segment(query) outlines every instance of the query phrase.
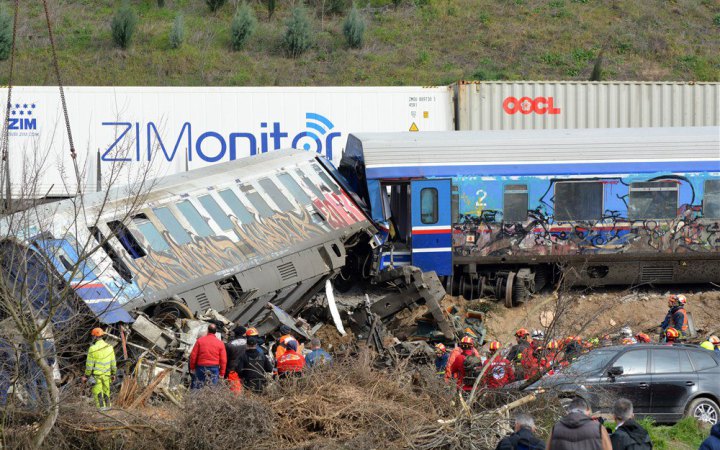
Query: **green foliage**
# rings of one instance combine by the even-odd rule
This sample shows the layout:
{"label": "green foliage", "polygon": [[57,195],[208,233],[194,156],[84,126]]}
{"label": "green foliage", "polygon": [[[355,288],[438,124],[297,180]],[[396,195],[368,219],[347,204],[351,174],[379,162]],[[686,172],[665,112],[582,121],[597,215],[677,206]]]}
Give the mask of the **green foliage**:
{"label": "green foliage", "polygon": [[165,0],[157,0],[157,4],[159,8],[163,8],[165,5]]}
{"label": "green foliage", "polygon": [[325,14],[343,14],[347,8],[348,4],[347,0],[315,0],[316,5],[322,10],[321,12]]}
{"label": "green foliage", "polygon": [[678,443],[682,443],[689,448],[698,448],[706,437],[708,433],[698,421],[691,417],[686,417],[672,426],[656,426],[652,419],[644,419],[637,422],[647,430],[653,443],[653,448],[657,450],[671,450],[679,447]]}
{"label": "green foliage", "polygon": [[205,0],[208,7],[209,7],[210,11],[215,12],[221,8],[226,2],[226,0]]}
{"label": "green foliage", "polygon": [[720,26],[720,14],[716,14],[713,21],[715,25]]}
{"label": "green foliage", "polygon": [[275,11],[276,5],[276,0],[267,0],[268,19],[271,19]]}
{"label": "green foliage", "polygon": [[504,80],[509,79],[508,75],[503,71],[498,69],[491,59],[487,58],[483,58],[476,69],[471,75],[473,80],[483,81]]}
{"label": "green foliage", "polygon": [[244,47],[247,41],[253,34],[257,25],[257,20],[255,16],[254,11],[250,6],[244,3],[238,10],[233,18],[231,26],[231,45],[233,50],[238,51]]}
{"label": "green foliage", "polygon": [[486,12],[485,11],[481,11],[478,15],[478,20],[481,24],[485,25],[489,23],[490,19],[490,15]]}
{"label": "green foliage", "polygon": [[402,0],[392,0],[393,7],[397,9],[402,3]]}
{"label": "green foliage", "polygon": [[127,1],[122,4],[113,17],[111,24],[112,37],[117,46],[123,49],[127,49],[130,44],[136,28],[138,20],[137,16]]}
{"label": "green foliage", "polygon": [[283,39],[283,46],[288,56],[296,58],[309,49],[312,43],[312,26],[306,10],[303,6],[297,6],[292,9],[290,18],[286,21],[286,30]]}
{"label": "green foliage", "polygon": [[13,19],[7,11],[3,3],[0,7],[0,60],[4,61],[10,57],[12,46],[12,39]]}
{"label": "green foliage", "polygon": [[180,48],[184,42],[185,32],[184,19],[182,14],[178,14],[175,19],[169,37],[170,44],[171,48],[176,49]]}
{"label": "green foliage", "polygon": [[343,25],[343,33],[346,39],[347,44],[352,48],[361,48],[364,43],[364,34],[366,26],[364,19],[360,14],[355,5],[354,4]]}

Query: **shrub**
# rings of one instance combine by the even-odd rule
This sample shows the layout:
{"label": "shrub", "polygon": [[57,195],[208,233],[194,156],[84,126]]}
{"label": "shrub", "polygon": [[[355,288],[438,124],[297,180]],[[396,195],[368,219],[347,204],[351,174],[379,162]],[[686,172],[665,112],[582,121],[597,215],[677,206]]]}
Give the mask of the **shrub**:
{"label": "shrub", "polygon": [[13,23],[13,18],[8,13],[4,5],[0,6],[0,60],[6,60],[10,57],[12,45]]}
{"label": "shrub", "polygon": [[352,48],[360,48],[363,46],[365,29],[366,25],[364,20],[357,9],[354,4],[343,25],[343,31],[348,45]]}
{"label": "shrub", "polygon": [[126,1],[115,14],[112,20],[111,26],[113,39],[116,45],[123,49],[127,49],[134,34],[138,19],[135,13]]}
{"label": "shrub", "polygon": [[302,54],[311,46],[312,40],[312,32],[310,20],[304,7],[298,6],[292,9],[291,15],[286,24],[287,28],[283,40],[283,45],[288,55],[294,58]]}
{"label": "shrub", "polygon": [[720,26],[720,14],[716,14],[714,18],[714,24],[718,26]]}
{"label": "shrub", "polygon": [[248,5],[245,2],[238,10],[233,18],[231,26],[231,41],[232,49],[236,51],[242,49],[247,41],[253,33],[257,25],[257,21],[252,8]]}
{"label": "shrub", "polygon": [[276,0],[267,0],[268,18],[269,19],[271,19],[274,13],[276,5]]}
{"label": "shrub", "polygon": [[165,5],[165,0],[157,0],[157,4],[159,8],[163,8]]}
{"label": "shrub", "polygon": [[178,14],[174,21],[172,29],[169,38],[170,42],[170,46],[175,49],[180,48],[184,40],[185,33],[184,20],[182,15]]}
{"label": "shrub", "polygon": [[226,2],[226,0],[205,0],[209,8],[212,12],[215,12],[221,8]]}

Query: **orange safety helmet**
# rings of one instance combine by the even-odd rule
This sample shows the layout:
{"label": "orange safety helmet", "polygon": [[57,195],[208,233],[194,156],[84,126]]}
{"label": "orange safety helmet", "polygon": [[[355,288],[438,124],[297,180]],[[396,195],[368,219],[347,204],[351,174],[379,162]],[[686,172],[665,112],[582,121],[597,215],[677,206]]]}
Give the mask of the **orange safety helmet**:
{"label": "orange safety helmet", "polygon": [[441,353],[446,353],[446,348],[443,343],[439,343],[434,346],[436,350],[437,351]]}
{"label": "orange safety helmet", "polygon": [[245,336],[249,337],[252,336],[257,336],[259,335],[257,329],[253,327],[251,327],[246,330]]}
{"label": "orange safety helmet", "polygon": [[530,334],[527,329],[521,328],[517,330],[515,334],[515,337],[521,338],[525,338],[526,337]]}
{"label": "orange safety helmet", "polygon": [[101,337],[106,334],[105,333],[103,329],[98,327],[91,329],[91,335],[94,337]]}
{"label": "orange safety helmet", "polygon": [[720,346],[720,338],[718,338],[718,336],[713,335],[708,338],[708,340],[709,342],[716,346]]}
{"label": "orange safety helmet", "polygon": [[651,341],[650,336],[645,333],[639,333],[635,335],[637,342],[642,343],[650,343]]}
{"label": "orange safety helmet", "polygon": [[676,294],[678,295],[670,295],[668,299],[668,306],[672,307],[679,306],[685,306],[687,302],[687,300],[685,296],[681,294]]}
{"label": "orange safety helmet", "polygon": [[460,343],[460,347],[463,348],[472,348],[474,345],[474,340],[471,336],[466,336],[461,339]]}
{"label": "orange safety helmet", "polygon": [[555,340],[550,340],[552,341],[548,342],[547,347],[548,350],[557,350],[559,346],[558,342]]}
{"label": "orange safety helmet", "polygon": [[666,335],[667,339],[672,340],[679,339],[680,335],[679,331],[674,328],[671,327],[666,330]]}
{"label": "orange safety helmet", "polygon": [[500,349],[502,345],[501,344],[499,341],[492,341],[489,345],[489,350],[494,353]]}

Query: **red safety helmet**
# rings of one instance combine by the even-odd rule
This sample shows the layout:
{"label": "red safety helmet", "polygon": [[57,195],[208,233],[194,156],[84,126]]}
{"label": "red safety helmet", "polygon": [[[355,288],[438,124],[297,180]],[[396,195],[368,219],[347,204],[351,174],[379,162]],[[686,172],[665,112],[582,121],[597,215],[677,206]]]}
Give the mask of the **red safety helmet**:
{"label": "red safety helmet", "polygon": [[245,334],[245,336],[257,336],[259,335],[257,329],[253,327],[249,327],[251,328],[248,328]]}
{"label": "red safety helmet", "polygon": [[437,352],[444,353],[446,352],[446,348],[443,343],[439,343],[435,345],[435,348]]}
{"label": "red safety helmet", "polygon": [[519,338],[525,338],[530,334],[527,329],[521,328],[516,331],[515,336]]}
{"label": "red safety helmet", "polygon": [[97,328],[93,328],[91,331],[91,336],[96,337],[101,337],[106,334],[105,333],[103,329],[98,327]]}
{"label": "red safety helmet", "polygon": [[493,341],[489,344],[489,348],[490,352],[494,352],[493,353],[499,350],[502,346],[500,342],[498,341]]}
{"label": "red safety helmet", "polygon": [[650,343],[651,341],[650,336],[642,332],[635,335],[637,342],[642,343]]}
{"label": "red safety helmet", "polygon": [[676,329],[671,327],[667,329],[665,334],[666,334],[667,339],[672,340],[674,340],[680,337],[680,332]]}
{"label": "red safety helmet", "polygon": [[668,300],[668,304],[670,307],[681,306],[685,306],[687,302],[687,300],[685,296],[681,294],[677,294],[677,295],[674,294],[669,296]]}

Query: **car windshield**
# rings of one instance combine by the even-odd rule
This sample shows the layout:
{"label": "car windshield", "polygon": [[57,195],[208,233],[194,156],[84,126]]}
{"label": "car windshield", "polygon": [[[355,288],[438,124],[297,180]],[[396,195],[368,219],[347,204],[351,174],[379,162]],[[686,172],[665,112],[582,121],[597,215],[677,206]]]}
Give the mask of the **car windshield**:
{"label": "car windshield", "polygon": [[594,373],[606,366],[609,361],[617,354],[617,350],[596,350],[589,353],[582,355],[563,371],[564,373],[569,374],[582,375]]}

